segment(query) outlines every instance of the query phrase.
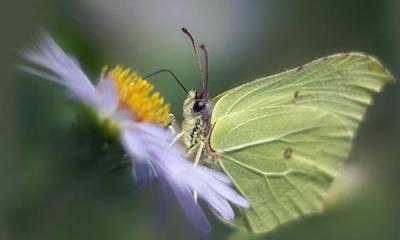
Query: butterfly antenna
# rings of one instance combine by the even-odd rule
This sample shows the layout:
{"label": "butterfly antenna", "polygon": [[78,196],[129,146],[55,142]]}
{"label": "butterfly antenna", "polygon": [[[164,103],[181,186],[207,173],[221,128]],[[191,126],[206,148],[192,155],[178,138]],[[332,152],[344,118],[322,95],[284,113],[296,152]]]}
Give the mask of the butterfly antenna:
{"label": "butterfly antenna", "polygon": [[209,74],[208,61],[209,63],[208,56],[208,50],[204,44],[201,44],[200,47],[203,51],[205,59],[205,78],[203,82],[203,93],[205,96],[206,98],[208,95],[208,88]]}
{"label": "butterfly antenna", "polygon": [[156,71],[144,77],[143,78],[143,79],[147,79],[153,76],[163,72],[169,73],[176,81],[182,88],[186,93],[188,95],[189,95],[188,91],[184,86],[182,83],[171,70],[167,69],[162,69],[157,71]]}
{"label": "butterfly antenna", "polygon": [[187,28],[183,27],[182,26],[181,31],[184,33],[190,38],[195,55],[197,64],[200,72],[201,77],[204,84],[204,75],[200,62],[198,55],[196,46],[195,41],[192,34],[191,33]]}

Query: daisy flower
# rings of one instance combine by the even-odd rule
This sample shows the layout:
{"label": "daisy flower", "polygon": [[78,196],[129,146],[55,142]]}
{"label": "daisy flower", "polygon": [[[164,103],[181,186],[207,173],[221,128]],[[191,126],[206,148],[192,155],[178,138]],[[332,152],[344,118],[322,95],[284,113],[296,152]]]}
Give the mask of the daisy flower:
{"label": "daisy flower", "polygon": [[133,171],[137,182],[143,185],[155,180],[159,180],[162,187],[172,189],[184,213],[193,226],[201,232],[206,233],[210,231],[211,227],[204,213],[193,197],[193,192],[197,193],[199,198],[203,200],[218,216],[227,221],[233,220],[234,212],[229,202],[244,208],[250,208],[249,203],[232,188],[230,179],[224,174],[202,166],[195,166],[184,158],[185,152],[180,143],[173,143],[175,136],[167,127],[169,123],[169,107],[159,93],[153,91],[153,86],[132,70],[117,66],[111,69],[105,68],[96,84],[92,83],[74,58],[63,51],[48,34],[43,34],[39,43],[34,47],[24,52],[23,57],[47,71],[25,67],[26,71],[45,79],[51,80],[65,87],[72,98],[90,107],[96,112],[99,119],[109,121],[118,134],[121,144],[133,163]]}

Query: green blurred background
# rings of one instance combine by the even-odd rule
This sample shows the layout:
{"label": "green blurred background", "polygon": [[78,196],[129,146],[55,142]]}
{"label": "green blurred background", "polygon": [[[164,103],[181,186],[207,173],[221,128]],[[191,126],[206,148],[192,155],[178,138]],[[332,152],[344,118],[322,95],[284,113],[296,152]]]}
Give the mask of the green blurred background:
{"label": "green blurred background", "polygon": [[[63,48],[75,55],[89,75],[95,79],[103,65],[121,64],[133,67],[143,76],[161,68],[170,68],[182,80],[188,89],[202,86],[188,39],[179,30],[181,26],[187,26],[199,41],[207,44],[210,54],[210,89],[212,97],[232,87],[255,78],[275,73],[332,53],[358,50],[377,56],[398,77],[400,73],[400,0],[341,0],[319,1],[315,0],[247,1],[232,0],[218,1],[171,0],[167,1],[103,0],[38,1],[2,0],[0,10],[0,183],[0,239],[202,239],[185,220],[172,196],[165,223],[157,224],[155,187],[138,189],[134,186],[128,166],[109,152],[120,153],[119,146],[110,145],[112,151],[102,148],[107,136],[91,135],[95,131],[89,122],[76,127],[78,116],[76,106],[65,98],[62,89],[54,84],[17,71],[14,66],[23,61],[17,56],[19,51],[33,42],[35,35],[42,28],[47,29]],[[375,98],[375,104],[370,107],[358,133],[349,160],[331,191],[327,212],[290,223],[265,236],[253,236],[235,232],[209,214],[214,230],[208,239],[400,239],[400,177],[398,173],[400,149],[400,89],[398,83],[387,87],[384,92]],[[159,75],[151,80],[171,104],[174,115],[180,116],[185,94],[169,76]],[[99,146],[99,150],[90,150],[92,145]]]}

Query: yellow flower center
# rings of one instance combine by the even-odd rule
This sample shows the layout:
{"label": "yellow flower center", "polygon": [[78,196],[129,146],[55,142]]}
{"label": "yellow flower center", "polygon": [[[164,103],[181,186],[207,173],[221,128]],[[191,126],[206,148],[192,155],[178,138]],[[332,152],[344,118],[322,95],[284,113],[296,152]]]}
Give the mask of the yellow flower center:
{"label": "yellow flower center", "polygon": [[169,119],[170,105],[165,103],[164,98],[160,96],[159,92],[153,92],[154,86],[142,78],[135,72],[128,68],[125,69],[119,65],[110,70],[106,66],[103,70],[103,75],[107,76],[110,80],[114,81],[119,96],[120,108],[128,109],[132,114],[135,120],[157,124],[165,126],[169,123]]}

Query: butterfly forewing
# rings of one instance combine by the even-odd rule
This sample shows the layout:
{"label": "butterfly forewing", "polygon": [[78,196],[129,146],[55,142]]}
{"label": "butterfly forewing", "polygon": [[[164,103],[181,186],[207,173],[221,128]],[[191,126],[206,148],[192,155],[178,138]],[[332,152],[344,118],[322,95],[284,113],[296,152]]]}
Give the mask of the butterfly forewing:
{"label": "butterfly forewing", "polygon": [[329,111],[338,115],[344,120],[346,125],[350,125],[354,128],[361,119],[366,107],[371,102],[371,97],[374,92],[379,92],[383,85],[393,79],[389,72],[376,60],[369,56],[358,53],[349,53],[347,54],[338,54],[318,59],[306,65],[278,74],[264,78],[259,79],[240,86],[230,91],[224,95],[216,102],[212,117],[212,123],[216,121],[222,116],[237,112],[268,106],[291,105],[305,105]]}
{"label": "butterfly forewing", "polygon": [[230,90],[216,101],[211,121],[213,128],[210,138],[210,147],[217,152],[219,163],[224,172],[230,176],[238,189],[251,203],[252,208],[247,211],[242,211],[235,223],[239,226],[255,232],[266,232],[283,223],[301,216],[317,212],[322,209],[325,194],[330,186],[343,162],[347,157],[351,147],[351,141],[367,107],[371,102],[372,94],[380,91],[385,83],[393,80],[392,76],[373,58],[356,53],[334,55],[314,61],[301,67],[279,74],[254,81]]}

